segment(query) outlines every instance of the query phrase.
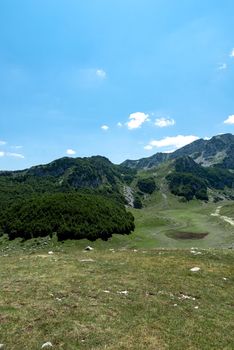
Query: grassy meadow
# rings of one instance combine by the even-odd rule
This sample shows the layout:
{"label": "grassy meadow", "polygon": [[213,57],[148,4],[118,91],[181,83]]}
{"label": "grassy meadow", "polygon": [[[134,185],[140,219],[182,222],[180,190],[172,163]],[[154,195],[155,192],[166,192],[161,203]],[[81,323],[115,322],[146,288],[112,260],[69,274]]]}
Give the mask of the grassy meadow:
{"label": "grassy meadow", "polygon": [[[28,245],[26,253],[25,248],[18,243],[18,247],[2,246],[0,261],[1,288],[0,309],[0,342],[6,345],[6,349],[17,350],[40,349],[43,343],[50,341],[55,349],[71,350],[76,349],[168,349],[176,350],[187,349],[233,349],[233,295],[234,291],[233,268],[233,250],[201,250],[198,256],[189,250],[151,249],[144,250],[105,248],[94,244],[94,251],[86,252],[82,249],[87,242],[82,241],[73,243],[68,241],[62,245],[52,241],[45,241],[40,244]],[[196,273],[189,270],[196,265],[202,269]],[[53,254],[48,254],[49,249],[53,249]]]}
{"label": "grassy meadow", "polygon": [[[39,350],[45,342],[51,342],[54,349],[73,350],[77,349],[92,350],[147,349],[151,350],[234,349],[233,329],[234,285],[234,250],[226,248],[233,244],[234,227],[211,215],[220,204],[209,204],[192,201],[188,203],[178,202],[173,196],[156,194],[145,200],[147,205],[143,210],[132,210],[135,217],[136,229],[132,235],[115,235],[106,242],[99,240],[92,242],[86,240],[59,242],[54,238],[40,238],[22,242],[20,238],[10,242],[4,235],[0,240],[0,275],[1,279],[0,300],[0,343],[10,350]],[[222,211],[231,217],[232,205],[221,202]],[[88,244],[95,249],[89,252],[83,251]],[[192,267],[200,267],[199,272],[190,272]],[[200,233],[206,233],[205,237],[200,239]],[[193,236],[184,238],[189,233]]]}

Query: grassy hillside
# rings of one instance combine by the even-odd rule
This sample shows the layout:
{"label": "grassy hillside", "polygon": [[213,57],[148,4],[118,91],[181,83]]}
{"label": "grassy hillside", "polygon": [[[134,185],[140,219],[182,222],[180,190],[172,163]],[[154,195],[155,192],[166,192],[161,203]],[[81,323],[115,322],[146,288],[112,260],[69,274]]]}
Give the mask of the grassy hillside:
{"label": "grassy hillside", "polygon": [[[108,241],[98,240],[91,243],[87,240],[58,242],[54,237],[38,237],[24,242],[18,238],[10,242],[5,235],[0,238],[0,276],[1,280],[0,299],[0,343],[5,344],[6,349],[17,350],[24,350],[40,349],[44,343],[51,342],[54,349],[73,350],[77,349],[92,350],[136,350],[180,350],[233,349],[234,339],[232,333],[233,325],[233,303],[234,281],[233,276],[234,250],[221,248],[234,246],[234,225],[224,220],[223,215],[232,219],[234,204],[230,201],[214,203],[193,200],[186,202],[170,193],[165,177],[171,170],[170,164],[164,164],[160,169],[139,173],[132,184],[136,192],[140,190],[138,181],[150,177],[150,182],[143,181],[143,191],[155,184],[154,193],[141,192],[140,196],[143,204],[143,210],[129,209],[135,217],[136,231],[130,235],[122,235],[114,234]],[[90,243],[95,250],[88,252],[83,250]],[[194,267],[199,267],[201,271],[195,272],[189,271]]]}
{"label": "grassy hillside", "polygon": [[[78,349],[116,350],[135,349],[143,350],[168,349],[172,350],[191,349],[233,349],[234,340],[232,331],[233,327],[233,250],[202,250],[200,255],[194,255],[188,250],[135,250],[121,248],[117,249],[109,242],[105,247],[103,242],[96,242],[94,251],[90,252],[83,251],[86,241],[67,242],[62,245],[46,240],[39,245],[28,241],[24,247],[17,241],[13,241],[11,247],[2,241],[0,257],[1,298],[0,307],[0,338],[6,349],[17,350],[24,350],[40,349],[43,343],[50,341],[53,345],[53,349],[73,350]],[[202,269],[198,272],[191,272],[190,269],[196,265]],[[54,254],[48,254],[48,250],[53,250]]]}

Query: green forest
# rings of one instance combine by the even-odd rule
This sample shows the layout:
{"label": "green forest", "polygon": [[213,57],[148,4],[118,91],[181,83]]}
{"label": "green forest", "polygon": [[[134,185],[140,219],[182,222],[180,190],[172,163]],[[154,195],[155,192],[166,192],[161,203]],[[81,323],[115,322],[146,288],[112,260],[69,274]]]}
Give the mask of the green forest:
{"label": "green forest", "polygon": [[105,240],[112,236],[113,233],[122,234],[130,234],[134,229],[134,219],[131,213],[127,212],[124,205],[118,203],[114,200],[100,195],[72,193],[57,193],[53,194],[38,195],[32,198],[19,200],[3,211],[0,217],[0,224],[3,232],[8,234],[10,240],[20,237],[24,239],[28,239],[50,235],[57,235],[58,240],[75,239],[79,239],[86,238],[92,241],[100,238]]}

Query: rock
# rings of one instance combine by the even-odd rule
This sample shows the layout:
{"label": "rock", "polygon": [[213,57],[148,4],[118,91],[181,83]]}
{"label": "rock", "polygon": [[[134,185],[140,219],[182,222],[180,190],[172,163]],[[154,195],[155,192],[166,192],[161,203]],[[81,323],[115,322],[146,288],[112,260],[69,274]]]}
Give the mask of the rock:
{"label": "rock", "polygon": [[0,344],[0,349],[5,349],[5,348],[4,344]]}
{"label": "rock", "polygon": [[54,254],[53,251],[49,251],[48,253],[49,255],[53,255]]}
{"label": "rock", "polygon": [[128,291],[126,290],[124,291],[119,291],[116,293],[124,295],[128,295]]}
{"label": "rock", "polygon": [[189,270],[192,272],[197,272],[201,269],[198,267],[194,267]]}
{"label": "rock", "polygon": [[106,293],[110,293],[110,291],[109,290],[105,290],[102,292]]}
{"label": "rock", "polygon": [[90,246],[88,246],[83,250],[88,251],[93,251],[95,249]]}
{"label": "rock", "polygon": [[92,259],[82,259],[78,261],[82,262],[94,262],[94,260]]}
{"label": "rock", "polygon": [[198,309],[200,307],[196,306],[195,305],[194,309]]}
{"label": "rock", "polygon": [[187,295],[181,293],[179,297],[178,298],[178,299],[183,300],[189,299],[190,300],[196,300],[194,297]]}
{"label": "rock", "polygon": [[41,349],[47,349],[53,347],[52,343],[51,342],[48,342],[44,343],[41,347]]}

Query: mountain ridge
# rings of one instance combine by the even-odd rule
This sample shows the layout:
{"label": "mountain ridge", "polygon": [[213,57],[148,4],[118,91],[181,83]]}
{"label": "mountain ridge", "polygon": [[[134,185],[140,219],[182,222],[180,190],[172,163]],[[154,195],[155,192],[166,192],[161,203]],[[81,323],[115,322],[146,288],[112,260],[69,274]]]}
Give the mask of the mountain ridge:
{"label": "mountain ridge", "polygon": [[[199,139],[190,144],[183,147],[170,154],[166,153],[157,153],[153,156],[135,161],[127,160],[118,165],[114,164],[106,157],[100,156],[77,158],[64,157],[43,165],[38,165],[21,171],[0,171],[0,191],[2,199],[0,206],[9,201],[13,201],[18,197],[25,197],[37,194],[85,191],[93,194],[97,193],[114,198],[120,202],[131,206],[129,197],[136,208],[141,208],[145,198],[151,195],[153,191],[159,191],[162,183],[157,174],[159,168],[165,164],[167,168],[167,172],[162,173],[163,183],[168,185],[169,191],[178,196],[183,196],[187,201],[195,198],[203,200],[209,200],[209,193],[213,191],[213,197],[222,198],[222,194],[216,196],[217,191],[223,191],[225,198],[234,198],[234,135],[230,134],[216,135],[209,140]],[[154,167],[157,172],[150,172]]]}
{"label": "mountain ridge", "polygon": [[202,139],[202,138],[182,147],[171,153],[164,153],[160,152],[153,155],[149,157],[143,158],[136,160],[126,160],[120,164],[137,170],[144,169],[149,169],[157,166],[161,164],[165,161],[175,159],[182,156],[189,156],[193,159],[199,164],[205,167],[216,166],[230,169],[234,169],[234,136],[230,133],[226,133],[228,134],[217,135],[208,140]]}

